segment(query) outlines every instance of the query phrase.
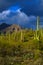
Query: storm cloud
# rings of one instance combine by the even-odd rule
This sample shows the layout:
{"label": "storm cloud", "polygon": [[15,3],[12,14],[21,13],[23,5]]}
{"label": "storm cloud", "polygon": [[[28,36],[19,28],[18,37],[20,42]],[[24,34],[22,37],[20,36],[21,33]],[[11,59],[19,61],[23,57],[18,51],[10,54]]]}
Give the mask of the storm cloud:
{"label": "storm cloud", "polygon": [[1,12],[9,7],[13,5],[19,5],[21,7],[23,12],[24,12],[28,15],[29,15],[42,16],[43,16],[43,0],[0,0],[0,12]]}
{"label": "storm cloud", "polygon": [[[30,26],[34,28],[36,21],[36,17],[39,16],[40,16],[40,23],[43,27],[43,0],[0,0],[0,23],[6,22],[4,23],[15,24],[13,23],[18,24],[25,26],[26,27]],[[11,12],[13,11],[9,9],[12,7],[15,7],[18,6],[22,9],[19,11],[18,10],[14,13],[15,12]],[[14,8],[13,9],[14,11]]]}
{"label": "storm cloud", "polygon": [[35,16],[27,16],[27,14],[25,14],[25,13],[20,11],[20,9],[17,10],[13,12],[12,10],[6,10],[0,13],[0,23],[4,22],[2,23],[13,24],[17,24],[25,27],[29,27],[30,25],[33,26],[35,24],[36,18]]}

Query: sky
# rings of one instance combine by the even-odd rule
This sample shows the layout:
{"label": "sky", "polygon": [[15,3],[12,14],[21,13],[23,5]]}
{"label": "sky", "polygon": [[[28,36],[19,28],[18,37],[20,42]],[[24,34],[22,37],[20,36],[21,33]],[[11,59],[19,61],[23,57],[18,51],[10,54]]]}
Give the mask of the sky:
{"label": "sky", "polygon": [[30,27],[34,28],[34,27],[36,24],[36,20],[37,16],[40,16],[40,25],[43,26],[43,0],[0,0],[0,24],[4,22],[10,24],[17,24],[21,25],[25,27]]}

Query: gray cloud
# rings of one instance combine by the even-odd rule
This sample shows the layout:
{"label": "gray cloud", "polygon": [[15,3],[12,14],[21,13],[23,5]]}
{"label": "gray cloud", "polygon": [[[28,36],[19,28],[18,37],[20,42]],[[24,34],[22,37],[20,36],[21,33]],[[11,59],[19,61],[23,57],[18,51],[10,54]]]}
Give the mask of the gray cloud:
{"label": "gray cloud", "polygon": [[26,13],[28,15],[33,15],[38,16],[36,15],[43,16],[43,0],[0,0],[0,12],[7,9],[9,7],[13,5],[18,5],[22,7],[23,8],[22,11]]}
{"label": "gray cloud", "polygon": [[[40,20],[42,25],[43,23],[43,0],[0,0],[0,24],[2,22],[11,23],[9,24],[14,23],[16,23],[22,25],[29,26],[31,23],[32,27],[34,24],[35,26],[36,16],[40,16],[41,17]],[[12,12],[7,10],[7,9],[12,6],[14,6],[17,5],[18,7],[18,5],[22,8],[22,12],[20,11],[21,12],[12,13],[10,13]],[[22,17],[21,15],[22,13]],[[25,15],[25,13],[26,13],[26,14]],[[28,16],[27,17],[27,15],[28,15]]]}
{"label": "gray cloud", "polygon": [[[33,26],[36,19],[36,17],[34,16],[28,16],[23,12],[22,12],[19,10],[18,10],[15,12],[11,12],[11,10],[5,10],[7,11],[2,11],[4,12],[0,13],[0,24],[2,22],[10,24],[18,24],[22,26],[29,27],[31,23],[32,27]],[[33,23],[32,24],[32,22],[33,22]]]}

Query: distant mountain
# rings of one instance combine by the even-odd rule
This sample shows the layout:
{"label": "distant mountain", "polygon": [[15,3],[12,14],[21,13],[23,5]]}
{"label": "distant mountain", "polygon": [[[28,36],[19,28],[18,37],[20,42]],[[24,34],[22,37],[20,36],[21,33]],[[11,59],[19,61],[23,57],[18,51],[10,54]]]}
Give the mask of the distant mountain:
{"label": "distant mountain", "polygon": [[0,32],[4,33],[9,32],[11,33],[16,30],[17,31],[18,31],[22,28],[21,27],[15,24],[10,25],[5,23],[4,23],[0,25]]}
{"label": "distant mountain", "polygon": [[[10,33],[9,32],[11,33],[15,31],[15,30],[18,31],[22,29],[29,29],[32,28],[31,25],[27,26],[29,25],[24,26],[26,25],[20,25],[20,26],[16,24],[12,24],[10,25],[5,23],[1,23],[3,24],[0,24],[0,33],[8,33],[6,32]],[[28,28],[26,28],[26,27],[27,27]]]}
{"label": "distant mountain", "polygon": [[0,25],[0,31],[1,31],[6,28],[10,26],[9,24],[3,23],[1,24]]}

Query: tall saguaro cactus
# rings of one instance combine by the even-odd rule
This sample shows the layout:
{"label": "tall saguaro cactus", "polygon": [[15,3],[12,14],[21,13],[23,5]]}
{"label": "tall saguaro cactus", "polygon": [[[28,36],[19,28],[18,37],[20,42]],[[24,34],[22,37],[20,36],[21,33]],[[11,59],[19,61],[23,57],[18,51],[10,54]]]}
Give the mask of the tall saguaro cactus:
{"label": "tall saguaro cactus", "polygon": [[39,40],[39,35],[40,23],[40,18],[41,17],[37,16],[36,28],[36,32],[35,36],[34,40],[35,39]]}
{"label": "tall saguaro cactus", "polygon": [[36,37],[38,41],[39,39],[39,32],[40,24],[39,26],[40,19],[38,15],[37,18],[37,23],[36,27],[37,25],[36,30]]}
{"label": "tall saguaro cactus", "polygon": [[21,32],[21,42],[23,39],[22,34],[23,36],[22,29]]}
{"label": "tall saguaro cactus", "polygon": [[37,16],[37,31],[39,31],[40,25],[40,18],[41,17]]}

